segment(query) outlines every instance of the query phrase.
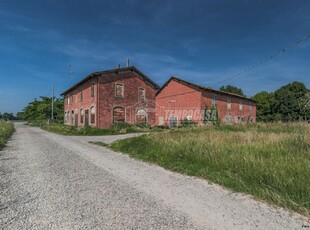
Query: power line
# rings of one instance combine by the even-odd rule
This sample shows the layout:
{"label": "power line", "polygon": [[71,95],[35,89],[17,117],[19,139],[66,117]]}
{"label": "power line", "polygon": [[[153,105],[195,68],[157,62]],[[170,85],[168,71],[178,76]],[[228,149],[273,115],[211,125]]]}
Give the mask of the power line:
{"label": "power line", "polygon": [[264,59],[249,67],[241,71],[236,73],[229,77],[213,85],[216,86],[230,80],[237,77],[254,69],[277,57],[278,56],[283,54],[289,50],[295,47],[301,43],[309,39],[310,37],[310,33],[302,38],[292,43],[286,47],[270,56],[268,58]]}

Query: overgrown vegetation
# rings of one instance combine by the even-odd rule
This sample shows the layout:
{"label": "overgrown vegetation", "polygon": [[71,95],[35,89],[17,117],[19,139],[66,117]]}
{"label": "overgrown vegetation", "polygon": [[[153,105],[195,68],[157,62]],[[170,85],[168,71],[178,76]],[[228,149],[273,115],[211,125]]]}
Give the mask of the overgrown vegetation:
{"label": "overgrown vegetation", "polygon": [[[31,102],[24,108],[22,112],[17,113],[17,119],[22,120],[27,120],[30,125],[36,126],[40,126],[47,123],[47,121],[51,119],[52,109],[51,105],[52,103],[52,98],[46,97],[40,97],[40,99],[39,100],[35,99]],[[64,106],[63,99],[54,98],[54,118],[53,122],[56,123],[63,123],[64,110]]]}
{"label": "overgrown vegetation", "polygon": [[310,188],[309,184],[310,166],[310,124],[294,123],[276,124],[267,124],[197,127],[186,129],[175,129],[169,132],[161,133],[155,133],[118,141],[108,146],[114,150],[125,152],[135,158],[158,164],[170,170],[204,178],[227,187],[235,191],[248,193],[256,197],[270,202],[274,204],[294,210],[304,214],[309,214],[310,208]]}
{"label": "overgrown vegetation", "polygon": [[5,144],[9,137],[13,134],[14,130],[14,125],[10,122],[5,122],[7,121],[0,120],[0,151],[5,145]]}
{"label": "overgrown vegetation", "polygon": [[80,127],[68,126],[60,124],[56,124],[42,125],[41,128],[47,131],[53,132],[58,134],[67,135],[86,136],[107,135],[113,135],[130,133],[147,132],[163,131],[165,129],[161,128],[154,128],[145,126],[141,126],[131,125],[124,123],[118,123],[120,124],[115,124],[110,128],[102,129],[98,128],[86,127]]}
{"label": "overgrown vegetation", "polygon": [[287,122],[298,121],[310,121],[310,90],[306,88],[304,84],[300,82],[293,82],[286,85],[273,92],[269,92],[263,91],[256,94],[253,99],[257,101],[257,121],[271,122],[276,121],[283,121]]}

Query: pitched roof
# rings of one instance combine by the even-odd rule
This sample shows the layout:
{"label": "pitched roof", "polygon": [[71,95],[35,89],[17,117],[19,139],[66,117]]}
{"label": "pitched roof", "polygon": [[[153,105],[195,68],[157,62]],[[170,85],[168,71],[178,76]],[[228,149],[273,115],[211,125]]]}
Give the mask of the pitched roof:
{"label": "pitched roof", "polygon": [[237,97],[245,100],[249,100],[256,103],[256,101],[252,99],[236,94],[232,93],[225,92],[213,89],[209,87],[202,86],[194,83],[189,82],[177,77],[173,76],[159,89],[161,90],[157,91],[156,95],[160,94],[161,91],[173,80],[182,84],[190,86],[194,88],[199,91],[207,91],[225,95]]}
{"label": "pitched roof", "polygon": [[132,71],[136,72],[141,79],[149,83],[152,88],[156,90],[158,90],[161,88],[157,84],[144,74],[134,66],[130,66],[130,67],[119,68],[108,70],[95,72],[89,75],[80,81],[63,92],[63,93],[60,94],[63,95],[73,90],[77,87],[81,85],[90,79],[96,77],[101,77],[108,74],[115,73],[130,71]]}

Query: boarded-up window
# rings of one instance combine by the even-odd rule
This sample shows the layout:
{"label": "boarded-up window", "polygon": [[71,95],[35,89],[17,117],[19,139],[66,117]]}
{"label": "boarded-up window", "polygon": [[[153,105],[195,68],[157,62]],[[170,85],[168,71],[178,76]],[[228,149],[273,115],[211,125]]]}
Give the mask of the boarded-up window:
{"label": "boarded-up window", "polygon": [[64,116],[64,123],[67,123],[67,113],[65,111]]}
{"label": "boarded-up window", "polygon": [[231,99],[229,96],[227,99],[227,110],[230,110],[231,108]]}
{"label": "boarded-up window", "polygon": [[81,91],[80,94],[80,101],[83,101],[83,91]]}
{"label": "boarded-up window", "polygon": [[91,124],[95,124],[95,108],[93,107],[92,106],[90,112],[91,110]]}
{"label": "boarded-up window", "polygon": [[158,121],[158,125],[161,126],[165,125],[164,124],[164,117],[159,117]]}
{"label": "boarded-up window", "polygon": [[242,101],[239,101],[239,109],[241,112],[243,108],[243,104]]}
{"label": "boarded-up window", "polygon": [[84,112],[82,108],[80,111],[80,123],[83,124],[84,120]]}
{"label": "boarded-up window", "polygon": [[124,123],[125,121],[125,109],[122,107],[115,107],[113,110],[113,122],[116,123]]}
{"label": "boarded-up window", "polygon": [[176,116],[173,116],[169,117],[169,128],[171,128],[177,126],[178,121],[178,117]]}
{"label": "boarded-up window", "polygon": [[120,83],[116,83],[115,86],[115,96],[118,97],[124,97],[124,85]]}
{"label": "boarded-up window", "polygon": [[91,89],[91,97],[94,97],[94,84],[92,84]]}
{"label": "boarded-up window", "polygon": [[136,122],[140,124],[143,124],[147,123],[147,113],[145,109],[140,109],[137,111],[136,118]]}
{"label": "boarded-up window", "polygon": [[234,123],[233,122],[233,116],[229,115],[225,116],[225,123],[230,124]]}
{"label": "boarded-up window", "polygon": [[138,95],[139,101],[140,101],[144,102],[145,100],[145,89],[143,88],[139,88],[138,91]]}
{"label": "boarded-up window", "polygon": [[70,112],[68,111],[67,113],[67,117],[66,122],[69,123],[70,123]]}
{"label": "boarded-up window", "polygon": [[250,103],[249,107],[249,111],[252,112],[252,105]]}

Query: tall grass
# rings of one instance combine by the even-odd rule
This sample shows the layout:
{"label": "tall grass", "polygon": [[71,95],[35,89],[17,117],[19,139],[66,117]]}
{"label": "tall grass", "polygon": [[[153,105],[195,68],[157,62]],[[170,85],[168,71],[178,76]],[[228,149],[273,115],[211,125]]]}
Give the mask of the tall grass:
{"label": "tall grass", "polygon": [[7,140],[12,134],[14,131],[14,125],[12,123],[1,120],[0,121],[0,150],[4,147]]}
{"label": "tall grass", "polygon": [[182,129],[164,133],[155,133],[117,141],[110,146],[112,149],[125,152],[133,157],[158,164],[171,170],[205,178],[211,181],[225,186],[235,191],[248,193],[260,199],[309,215],[310,209],[310,124],[258,124],[250,126],[243,126],[239,125],[214,127],[200,127],[189,129]]}
{"label": "tall grass", "polygon": [[141,127],[133,125],[125,124],[116,124],[114,125],[110,128],[103,129],[99,128],[85,127],[79,127],[69,126],[58,124],[51,124],[49,125],[42,125],[41,128],[47,131],[48,131],[63,135],[89,136],[108,135],[114,135],[131,133],[146,132],[163,131],[163,129],[159,128],[145,127]]}

